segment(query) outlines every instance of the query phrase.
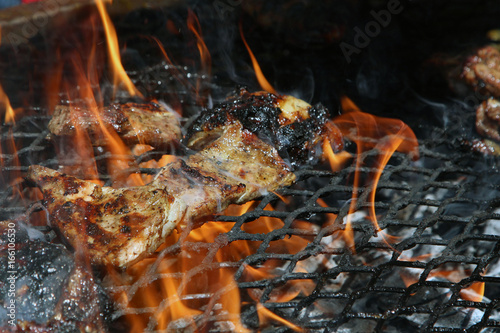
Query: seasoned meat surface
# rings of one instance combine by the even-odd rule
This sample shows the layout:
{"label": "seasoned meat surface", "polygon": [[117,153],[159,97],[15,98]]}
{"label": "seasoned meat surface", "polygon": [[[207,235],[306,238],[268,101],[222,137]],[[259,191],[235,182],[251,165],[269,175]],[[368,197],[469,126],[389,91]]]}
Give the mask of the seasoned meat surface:
{"label": "seasoned meat surface", "polygon": [[500,97],[500,52],[498,49],[491,46],[487,46],[480,49],[472,56],[468,58],[462,72],[462,76],[467,83],[475,90],[479,91],[483,95]]}
{"label": "seasoned meat surface", "polygon": [[155,250],[165,236],[169,234],[176,225],[177,213],[172,207],[173,199],[165,190],[148,186],[115,189],[110,187],[102,187],[91,182],[78,179],[41,166],[30,166],[28,173],[28,178],[34,180],[42,190],[45,204],[50,214],[50,224],[59,230],[65,239],[76,249],[82,249],[88,252],[93,263],[108,263],[119,266],[127,265],[138,258]]}
{"label": "seasoned meat surface", "polygon": [[28,178],[36,182],[43,192],[44,202],[50,214],[50,223],[57,228],[73,247],[83,247],[90,255],[92,262],[96,264],[111,264],[116,266],[125,267],[156,250],[170,232],[180,223],[216,213],[224,209],[231,203],[242,203],[256,198],[266,193],[291,184],[295,178],[289,167],[279,156],[275,149],[236,122],[225,128],[219,137],[200,151],[186,158],[181,158],[164,167],[150,184],[144,186],[116,189],[109,187],[102,187],[93,183],[75,178],[41,166],[31,166],[28,172]]}
{"label": "seasoned meat surface", "polygon": [[168,110],[162,105],[154,103],[139,104],[135,103],[127,103],[125,104],[115,104],[96,110],[71,106],[56,106],[53,116],[48,126],[51,133],[57,136],[74,136],[80,130],[87,132],[95,146],[106,145],[109,140],[109,132],[118,134],[125,143],[130,144],[142,143],[150,145],[156,148],[165,148],[177,144],[181,136],[181,132],[179,122],[175,113]]}
{"label": "seasoned meat surface", "polygon": [[267,193],[292,184],[295,178],[289,166],[282,160],[273,147],[265,143],[252,133],[242,128],[241,124],[236,123],[226,127],[220,137],[211,143],[207,147],[186,159],[168,165],[156,176],[151,185],[168,187],[170,193],[176,197],[182,196],[190,208],[187,213],[187,217],[192,218],[208,215],[226,208],[231,203],[240,204],[261,196]]}
{"label": "seasoned meat surface", "polygon": [[[275,147],[283,159],[290,162],[294,166],[316,159],[317,148],[327,130],[326,124],[329,119],[328,110],[321,105],[312,106],[302,100],[286,95],[277,95],[265,92],[259,92],[251,93],[244,89],[240,89],[238,96],[232,97],[210,109],[203,112],[196,118],[188,129],[184,141],[187,146],[193,149],[198,149],[211,139],[218,136],[226,125],[236,122],[240,122],[244,128],[255,134],[261,139]],[[333,133],[333,148],[337,151],[342,149],[343,143],[340,131],[334,133],[330,130],[330,137]],[[332,123],[330,127],[336,127]]]}
{"label": "seasoned meat surface", "polygon": [[[476,109],[476,129],[479,134],[486,138],[500,142],[500,101],[498,100],[500,97],[500,51],[496,48],[492,46],[486,46],[477,50],[476,53],[468,58],[462,70],[462,77],[467,84],[476,92],[476,96],[489,99],[483,101]],[[480,149],[478,151],[492,151],[496,154],[496,150],[491,144],[490,140],[482,142],[481,146],[490,146],[488,150]],[[477,150],[477,145],[473,148]]]}
{"label": "seasoned meat surface", "polygon": [[479,105],[476,111],[476,129],[479,134],[497,141],[500,141],[500,101],[493,98],[488,99]]}

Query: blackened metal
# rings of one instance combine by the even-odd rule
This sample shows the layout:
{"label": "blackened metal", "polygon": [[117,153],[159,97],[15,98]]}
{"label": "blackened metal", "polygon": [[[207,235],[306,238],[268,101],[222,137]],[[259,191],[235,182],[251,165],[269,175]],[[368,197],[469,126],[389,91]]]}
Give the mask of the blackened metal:
{"label": "blackened metal", "polygon": [[[404,154],[395,153],[382,174],[374,204],[381,230],[394,237],[388,244],[367,217],[368,199],[372,188],[370,183],[356,190],[352,184],[354,162],[333,175],[324,164],[299,169],[296,173],[299,179],[295,185],[281,190],[280,194],[288,198],[288,203],[282,202],[274,193],[264,197],[242,216],[218,216],[221,223],[235,223],[224,237],[224,242],[201,244],[197,246],[210,248],[241,240],[249,240],[260,244],[255,252],[241,261],[217,263],[203,263],[198,269],[234,268],[242,299],[248,304],[256,304],[249,295],[258,291],[259,301],[272,311],[298,325],[315,332],[330,332],[342,329],[380,331],[406,327],[408,332],[456,332],[466,330],[470,332],[493,332],[500,327],[500,201],[500,172],[495,158],[483,156],[465,149],[445,131],[437,128],[429,139],[420,140],[420,160],[416,162]],[[34,199],[26,196],[26,184],[21,180],[28,166],[37,163],[57,169],[60,165],[53,143],[46,139],[48,117],[35,115],[22,118],[16,125],[3,127],[0,138],[2,147],[2,184],[0,212],[2,219],[14,218],[25,212]],[[243,278],[246,266],[259,267],[271,258],[282,263],[271,277],[254,281]],[[245,233],[243,226],[264,216],[280,219],[284,226],[265,234]],[[271,252],[272,243],[292,235],[309,240],[307,246],[293,254]],[[294,282],[304,282],[312,288],[285,302],[274,301],[272,294],[275,289]],[[352,219],[356,247],[351,249],[343,238],[352,195],[357,190],[359,199],[356,205],[357,216]],[[258,328],[255,306],[242,306],[242,320],[249,328]],[[152,267],[151,274],[140,284],[144,286],[161,278],[161,274]],[[161,152],[149,152],[137,157],[137,163],[161,156]],[[485,295],[481,301],[470,287],[484,283]],[[376,169],[368,164],[359,169],[363,180]],[[114,157],[105,151],[95,150],[97,162]],[[305,230],[294,225],[297,220],[307,221],[311,227]],[[212,295],[183,295],[186,300],[208,298]],[[180,253],[181,247],[175,245],[163,251],[172,254]],[[122,309],[113,315],[116,320],[132,310]],[[378,152],[368,151],[361,157],[369,161]],[[154,174],[155,168],[137,169],[146,175]],[[270,330],[287,331],[286,326],[275,327],[268,323]],[[130,289],[131,297],[140,289],[138,284]],[[99,177],[107,183],[111,178],[103,172]],[[142,312],[154,314],[155,309],[134,309]],[[271,203],[276,210],[265,209]],[[319,204],[321,198],[328,207]]]}
{"label": "blackened metal", "polygon": [[[436,129],[432,140],[420,140],[420,161],[414,162],[404,154],[396,153],[385,168],[378,186],[375,207],[380,228],[385,232],[396,237],[387,245],[367,217],[368,199],[371,189],[369,184],[358,189],[359,200],[356,205],[359,216],[352,219],[356,248],[350,248],[342,238],[354,188],[351,179],[356,166],[352,163],[333,175],[324,165],[300,169],[297,173],[299,181],[292,187],[279,192],[290,200],[285,204],[274,194],[267,195],[251,210],[241,216],[218,216],[220,222],[235,223],[225,236],[226,242],[249,240],[261,243],[255,253],[238,262],[220,263],[216,267],[234,267],[243,300],[252,303],[247,293],[258,290],[261,303],[277,314],[304,328],[319,332],[328,332],[344,329],[384,330],[404,326],[411,332],[494,331],[500,327],[499,303],[500,295],[500,171],[494,167],[497,160],[457,148],[444,131]],[[9,174],[21,178],[30,164],[39,163],[56,168],[59,163],[51,142],[45,139],[48,117],[35,116],[24,118],[12,128],[4,127],[1,138],[2,152],[8,152],[11,140],[8,131],[12,130],[16,147],[20,147],[16,154],[3,154],[3,184],[0,212],[3,219],[12,218],[24,212],[30,200],[19,196],[24,190],[23,182],[13,182]],[[287,302],[274,302],[271,294],[274,290],[293,281],[310,281],[315,287]],[[252,281],[242,278],[245,266],[259,267],[272,257],[283,263],[273,277]],[[295,254],[273,253],[268,251],[273,242],[294,235],[309,239],[309,244]],[[264,216],[283,220],[283,226],[266,234],[251,234],[243,231],[242,226]],[[244,306],[241,319],[251,328],[256,328],[255,307]],[[480,301],[466,297],[475,283],[484,283],[485,297]],[[313,228],[306,230],[294,226],[296,220],[308,221]],[[375,171],[369,165],[359,169],[365,176]],[[185,295],[185,299],[207,298],[211,295]],[[160,274],[153,272],[146,282],[160,279]],[[97,160],[111,157],[103,153],[95,155]],[[377,153],[369,150],[363,157],[368,159]],[[127,310],[119,310],[114,318],[127,314]],[[155,169],[139,169],[146,174],[153,174]],[[275,208],[274,212],[264,209],[270,202]],[[329,207],[319,206],[318,199],[322,199]],[[141,155],[138,160],[152,158]],[[105,175],[100,175],[103,180],[110,179]],[[285,325],[278,330],[287,331]],[[453,270],[456,277],[449,277]]]}

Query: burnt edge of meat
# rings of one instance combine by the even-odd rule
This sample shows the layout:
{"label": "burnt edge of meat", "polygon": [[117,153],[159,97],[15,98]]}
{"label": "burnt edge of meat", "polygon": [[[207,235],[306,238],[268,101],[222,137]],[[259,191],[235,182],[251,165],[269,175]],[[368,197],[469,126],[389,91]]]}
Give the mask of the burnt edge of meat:
{"label": "burnt edge of meat", "polygon": [[188,128],[183,143],[187,143],[194,134],[203,131],[208,132],[238,120],[244,128],[257,135],[260,139],[276,148],[281,158],[290,162],[292,166],[296,167],[302,164],[310,162],[315,158],[316,139],[325,131],[325,125],[329,118],[329,111],[319,103],[313,106],[308,110],[309,118],[285,125],[280,125],[279,118],[282,111],[278,106],[279,96],[270,93],[264,94],[252,94],[242,87],[239,91],[239,96],[231,98],[221,103],[217,104],[212,109],[204,109]]}

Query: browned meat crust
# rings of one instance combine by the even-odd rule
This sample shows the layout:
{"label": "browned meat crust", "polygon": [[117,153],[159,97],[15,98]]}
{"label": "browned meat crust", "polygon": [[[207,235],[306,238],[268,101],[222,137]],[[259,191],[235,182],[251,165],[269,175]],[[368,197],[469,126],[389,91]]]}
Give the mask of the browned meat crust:
{"label": "browned meat crust", "polygon": [[95,264],[111,264],[116,266],[125,267],[156,250],[170,232],[178,225],[183,222],[219,212],[232,203],[240,203],[257,198],[263,194],[291,184],[295,178],[288,165],[280,158],[275,149],[235,122],[225,128],[220,137],[198,152],[184,159],[179,159],[163,168],[150,184],[138,187],[114,189],[78,179],[41,166],[31,166],[28,172],[28,179],[35,181],[42,190],[45,204],[50,214],[50,223],[57,228],[72,246],[83,248],[90,254],[91,261]]}
{"label": "browned meat crust", "polygon": [[491,46],[487,46],[480,49],[472,56],[468,58],[462,72],[462,76],[467,83],[475,90],[486,96],[493,96],[500,97],[500,54],[499,50]]}
{"label": "browned meat crust", "polygon": [[479,134],[497,141],[500,141],[500,101],[493,98],[490,98],[482,103],[476,110],[476,129]]}
{"label": "browned meat crust", "polygon": [[74,136],[79,129],[88,133],[94,146],[106,145],[110,138],[104,133],[111,130],[119,135],[125,143],[130,144],[142,143],[150,145],[156,148],[167,148],[178,143],[181,133],[179,122],[176,115],[168,110],[160,104],[152,103],[139,104],[135,103],[128,103],[124,104],[114,104],[98,110],[93,110],[85,108],[64,106],[57,106],[48,127],[52,134],[58,136]]}
{"label": "browned meat crust", "polygon": [[491,97],[479,105],[476,110],[476,130],[482,136],[496,141],[500,141],[500,102],[496,98],[500,98],[500,51],[496,48],[491,46],[487,46],[479,49],[473,56],[468,58],[462,72],[462,78],[478,93],[485,97]]}

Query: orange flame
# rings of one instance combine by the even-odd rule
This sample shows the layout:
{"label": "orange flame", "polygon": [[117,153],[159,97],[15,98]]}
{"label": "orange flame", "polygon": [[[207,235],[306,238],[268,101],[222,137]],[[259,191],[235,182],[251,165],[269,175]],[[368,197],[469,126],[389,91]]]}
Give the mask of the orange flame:
{"label": "orange flame", "polygon": [[270,93],[277,94],[278,94],[276,90],[274,88],[268,81],[264,75],[257,60],[249,46],[244,36],[244,35],[241,23],[240,24],[240,34],[243,42],[248,52],[252,62],[256,76],[261,87],[266,91]]}
{"label": "orange flame", "polygon": [[15,124],[15,114],[14,110],[11,105],[9,100],[3,89],[0,84],[0,107],[4,110],[5,114],[4,121],[7,124]]}
{"label": "orange flame", "polygon": [[[101,113],[103,109],[103,98],[100,86],[100,81],[102,74],[99,69],[104,57],[105,52],[98,44],[98,33],[99,18],[95,15],[88,17],[88,24],[92,27],[84,38],[76,39],[77,47],[68,54],[58,53],[63,59],[67,58],[71,60],[63,65],[66,67],[56,66],[55,73],[63,74],[61,78],[48,80],[49,94],[58,95],[58,90],[66,91],[70,101],[69,110],[72,125],[75,133],[73,142],[64,142],[65,146],[73,146],[70,157],[63,151],[59,151],[58,156],[64,166],[64,172],[102,184],[98,177],[97,167],[91,138],[87,130],[80,125],[81,112],[91,113],[98,124],[97,135],[102,138],[111,154],[106,160],[108,167],[108,173],[111,177],[114,186],[130,186],[143,185],[144,182],[140,175],[135,173],[138,169],[129,147],[123,142],[113,128],[106,124]],[[98,0],[97,4],[108,40],[108,50],[110,54],[110,59],[115,65],[116,78],[120,78],[116,84],[127,81],[131,82],[120,63],[116,34],[102,2]],[[49,98],[49,104],[57,103],[54,98]]]}
{"label": "orange flame", "polygon": [[269,319],[274,320],[283,324],[287,326],[293,330],[297,332],[301,332],[305,331],[296,325],[280,317],[271,311],[263,305],[261,303],[257,303],[257,311],[260,321],[263,322],[267,321]]}
{"label": "orange flame", "polygon": [[193,11],[189,9],[188,13],[187,24],[189,29],[195,36],[198,50],[200,54],[200,59],[201,63],[202,71],[210,74],[211,68],[211,57],[207,47],[203,39],[201,32],[201,27],[197,17]]}
{"label": "orange flame", "polygon": [[[107,159],[109,173],[116,186],[135,186],[144,184],[140,175],[134,173],[130,175],[130,169],[134,169],[134,165],[130,157],[132,155],[130,149],[123,142],[115,131],[105,124],[100,113],[102,109],[102,99],[100,95],[100,91],[95,91],[92,87],[98,85],[98,75],[94,64],[95,58],[95,49],[91,47],[87,73],[78,57],[73,58],[73,70],[75,71],[79,97],[83,104],[75,105],[70,106],[71,113],[76,132],[75,140],[79,148],[78,151],[81,157],[82,164],[93,171],[90,178],[97,180],[97,169],[95,165],[92,145],[89,137],[85,130],[78,127],[79,119],[78,107],[83,107],[93,113],[99,124],[100,130],[107,143],[107,147],[113,156]],[[87,173],[86,178],[90,177]],[[92,166],[88,165],[92,162]]]}
{"label": "orange flame", "polygon": [[[164,257],[158,265],[157,274],[160,278],[148,284],[144,284],[131,300],[121,292],[113,296],[131,309],[148,307],[156,310],[154,314],[157,330],[164,330],[174,322],[182,322],[191,330],[206,330],[209,318],[221,313],[231,324],[233,331],[249,332],[240,321],[240,292],[234,279],[235,268],[239,266],[239,261],[256,252],[261,243],[241,240],[230,242],[219,236],[228,232],[235,226],[234,222],[208,222],[186,234],[187,229],[180,234],[174,233],[167,239],[167,247],[179,243],[182,250],[178,255]],[[270,299],[277,302],[286,302],[293,299],[300,293],[308,295],[314,290],[315,285],[313,281],[305,279],[292,280],[273,292]],[[280,218],[262,217],[254,221],[245,223],[241,226],[249,233],[267,233],[284,226]],[[309,243],[304,237],[292,235],[290,239],[277,240],[271,246],[273,252],[279,251],[289,253],[296,253],[304,248]],[[274,269],[281,264],[278,260],[269,260],[258,268],[247,266],[244,275],[247,280],[255,280],[272,278]],[[155,259],[146,259],[127,269],[127,274],[135,280],[140,278],[155,263]],[[269,320],[277,321],[297,331],[302,331],[299,327],[275,314],[270,310],[262,308],[258,312],[263,324]],[[134,328],[133,332],[142,332],[150,320],[139,314],[131,314],[126,316]],[[248,202],[240,206],[232,205],[223,213],[227,216],[238,216],[246,213],[256,203]],[[311,228],[309,223],[302,221],[293,224],[294,228],[302,230]],[[119,273],[113,272],[115,283],[127,285],[124,279],[120,282]],[[191,299],[185,296],[194,295],[212,295],[204,299]],[[260,295],[249,293],[250,297],[258,303]],[[294,272],[306,272],[299,265]],[[274,209],[269,205],[264,209],[270,212]]]}
{"label": "orange flame", "polygon": [[330,140],[324,138],[323,143],[323,159],[328,160],[332,171],[335,172],[340,171],[349,159],[352,158],[351,154],[343,150],[338,153],[335,153],[332,148]]}
{"label": "orange flame", "polygon": [[[3,89],[3,88],[0,84],[0,107],[5,113],[4,122],[7,124],[14,124],[15,122],[15,113],[11,105],[8,97]],[[0,41],[1,39],[1,26],[0,28]]]}
{"label": "orange flame", "polygon": [[[464,280],[469,278],[471,271],[463,268],[460,266],[456,268],[443,267],[439,267],[429,272],[427,279],[434,278],[438,277],[443,278],[453,283],[459,283]],[[484,296],[485,288],[485,282],[477,281],[472,283],[467,287],[463,288],[459,291],[459,295],[463,300],[475,302],[481,302]],[[412,276],[405,274],[401,274],[401,277],[406,286],[407,287],[415,283],[419,280],[416,276]]]}
{"label": "orange flame", "polygon": [[114,26],[104,6],[103,0],[96,0],[96,5],[102,20],[107,42],[110,65],[112,69],[113,79],[113,97],[116,93],[116,90],[120,84],[123,84],[130,95],[142,97],[142,94],[137,89],[128,76],[121,62],[118,40]]}
{"label": "orange flame", "polygon": [[[209,51],[203,39],[201,31],[201,27],[197,17],[193,11],[189,9],[188,13],[187,24],[189,30],[195,35],[197,47],[200,55],[201,68],[201,72],[207,75],[211,75],[211,56]],[[200,97],[202,96],[201,87],[202,78],[203,77],[199,76],[196,83],[196,88],[195,93],[197,97],[199,102],[201,103],[203,99]]]}
{"label": "orange flame", "polygon": [[[394,152],[398,151],[409,154],[415,158],[418,157],[418,142],[412,130],[400,120],[378,117],[362,112],[348,97],[343,97],[341,102],[344,113],[333,120],[333,124],[337,126],[345,138],[355,142],[357,146],[356,171],[354,175],[352,200],[351,198],[349,213],[346,218],[346,226],[344,236],[348,244],[352,249],[354,246],[354,238],[352,226],[352,219],[353,213],[357,211],[358,195],[360,184],[360,173],[359,171],[363,164],[360,156],[365,152],[374,148],[380,153],[375,163],[375,171],[370,175],[370,179],[372,188],[369,198],[369,216],[374,225],[377,232],[383,232],[378,224],[374,203],[375,199],[376,189],[383,170]],[[332,171],[337,171],[339,167],[348,157],[346,156],[335,156],[328,142],[325,140],[323,147],[325,156],[327,157],[331,165]],[[382,234],[384,238],[388,237],[391,240],[390,236]]]}

